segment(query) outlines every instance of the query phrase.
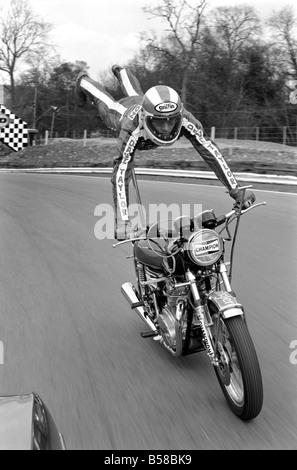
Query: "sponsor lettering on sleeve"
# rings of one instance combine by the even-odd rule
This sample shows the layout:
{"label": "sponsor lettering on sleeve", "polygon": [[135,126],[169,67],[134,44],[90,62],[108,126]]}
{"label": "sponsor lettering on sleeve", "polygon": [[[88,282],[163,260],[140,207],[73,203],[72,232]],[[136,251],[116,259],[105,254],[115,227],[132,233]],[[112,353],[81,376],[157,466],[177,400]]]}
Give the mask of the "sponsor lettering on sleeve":
{"label": "sponsor lettering on sleeve", "polygon": [[120,212],[122,220],[127,221],[129,220],[128,214],[127,197],[125,187],[125,177],[126,171],[137,142],[137,139],[132,135],[129,139],[124,150],[122,162],[120,164],[118,169],[116,178],[117,196]]}
{"label": "sponsor lettering on sleeve", "polygon": [[204,135],[202,130],[197,128],[195,125],[186,120],[185,127],[192,135],[196,137],[197,141],[207,149],[216,159],[219,163],[222,170],[225,176],[229,182],[232,188],[236,187],[237,183],[235,178],[231,170],[227,164],[224,158],[216,146],[209,140],[205,139]]}

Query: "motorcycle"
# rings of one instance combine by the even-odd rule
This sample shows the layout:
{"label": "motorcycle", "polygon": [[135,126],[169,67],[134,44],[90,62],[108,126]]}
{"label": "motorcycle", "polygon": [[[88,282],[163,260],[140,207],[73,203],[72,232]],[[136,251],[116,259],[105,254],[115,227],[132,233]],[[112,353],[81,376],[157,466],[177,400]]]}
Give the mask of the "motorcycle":
{"label": "motorcycle", "polygon": [[[146,229],[145,235],[116,243],[114,247],[131,242],[133,250],[133,258],[137,282],[137,288],[130,282],[125,282],[120,289],[132,308],[146,324],[148,331],[140,333],[143,338],[152,337],[176,358],[200,352],[206,352],[228,404],[234,414],[244,421],[254,419],[260,413],[263,403],[263,386],[260,367],[253,341],[249,332],[244,308],[237,298],[231,286],[234,249],[240,220],[243,215],[266,203],[262,202],[243,209],[242,202],[239,208],[234,207],[229,213],[217,217],[213,210],[206,210],[192,217],[181,216],[173,220],[159,221]],[[231,242],[229,261],[225,260],[227,242]],[[134,184],[138,201],[141,204],[137,182],[134,175]],[[231,236],[230,224],[236,220],[234,231]],[[245,190],[248,186],[241,188],[243,202]]]}

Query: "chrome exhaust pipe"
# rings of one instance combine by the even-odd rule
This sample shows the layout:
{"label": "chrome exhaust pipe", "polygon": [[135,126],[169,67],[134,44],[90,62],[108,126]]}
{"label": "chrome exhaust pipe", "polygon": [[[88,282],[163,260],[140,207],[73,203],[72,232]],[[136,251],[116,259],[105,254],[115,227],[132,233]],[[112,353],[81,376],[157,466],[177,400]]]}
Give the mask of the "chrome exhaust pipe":
{"label": "chrome exhaust pipe", "polygon": [[145,311],[143,307],[142,306],[138,306],[133,308],[133,304],[139,303],[140,299],[139,301],[138,295],[134,286],[129,282],[127,282],[123,284],[121,288],[121,292],[129,303],[133,309],[152,331],[157,331],[157,330],[154,324],[146,314],[145,316]]}

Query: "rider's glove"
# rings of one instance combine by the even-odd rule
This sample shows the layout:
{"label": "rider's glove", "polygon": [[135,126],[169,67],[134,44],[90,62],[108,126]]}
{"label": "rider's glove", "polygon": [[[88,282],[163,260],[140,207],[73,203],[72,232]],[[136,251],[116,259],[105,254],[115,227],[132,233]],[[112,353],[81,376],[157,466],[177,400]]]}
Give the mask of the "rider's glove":
{"label": "rider's glove", "polygon": [[146,229],[136,228],[133,229],[131,222],[128,222],[120,224],[116,227],[115,238],[119,241],[120,241],[137,238],[146,238]]}
{"label": "rider's glove", "polygon": [[[242,205],[241,209],[244,210],[251,206],[254,202],[255,202],[256,198],[255,194],[251,191],[245,189],[244,198],[242,202]],[[241,202],[243,194],[243,190],[239,190],[237,187],[236,189],[232,189],[229,193],[231,197],[235,200],[235,203],[234,208],[235,208],[239,209]]]}
{"label": "rider's glove", "polygon": [[132,231],[132,227],[131,222],[121,222],[117,224],[115,231],[115,239],[119,241],[122,241],[132,237],[129,236],[129,235]]}

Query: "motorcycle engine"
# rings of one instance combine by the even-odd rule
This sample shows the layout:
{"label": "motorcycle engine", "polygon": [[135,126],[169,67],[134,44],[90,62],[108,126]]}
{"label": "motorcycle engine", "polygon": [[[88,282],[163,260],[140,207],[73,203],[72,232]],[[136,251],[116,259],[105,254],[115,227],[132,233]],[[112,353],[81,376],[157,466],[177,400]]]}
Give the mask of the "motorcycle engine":
{"label": "motorcycle engine", "polygon": [[174,348],[176,344],[175,321],[175,316],[172,312],[170,307],[166,306],[164,306],[158,318],[158,322],[162,335],[162,336],[166,343],[169,347]]}
{"label": "motorcycle engine", "polygon": [[[189,289],[184,287],[179,287],[172,289],[171,285],[167,285],[167,288],[164,292],[167,297],[167,303],[163,307],[158,318],[158,321],[162,336],[168,346],[172,348],[176,347],[176,334],[175,330],[176,312],[177,302],[181,297],[185,298]],[[184,320],[184,331],[186,328],[186,323]]]}

